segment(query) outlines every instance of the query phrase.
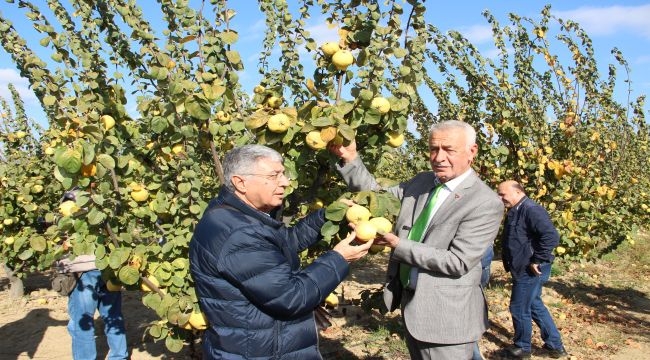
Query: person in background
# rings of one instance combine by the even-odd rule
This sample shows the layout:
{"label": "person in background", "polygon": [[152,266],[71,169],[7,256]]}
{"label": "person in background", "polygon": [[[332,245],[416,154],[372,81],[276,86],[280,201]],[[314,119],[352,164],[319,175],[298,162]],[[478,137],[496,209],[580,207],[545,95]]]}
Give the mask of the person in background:
{"label": "person in background", "polygon": [[287,359],[306,360],[322,358],[318,348],[318,335],[313,311],[348,275],[350,263],[366,255],[373,241],[357,246],[349,244],[356,238],[354,232],[303,268],[298,253],[322,239],[320,231],[325,222],[324,209],[320,209],[306,216],[290,228],[269,215],[282,205],[289,179],[285,175],[282,156],[274,150],[260,145],[247,145],[230,150],[224,157],[223,165],[226,182],[215,199],[211,201],[195,229],[190,245],[190,266],[200,307],[210,324],[203,336],[203,350],[205,359]]}
{"label": "person in background", "polygon": [[[401,306],[402,314],[406,329],[406,340],[411,358],[445,360],[471,359],[475,344],[487,328],[487,305],[480,283],[482,271],[480,260],[496,236],[503,216],[503,205],[492,189],[480,180],[470,166],[478,150],[475,131],[468,123],[452,120],[435,124],[430,128],[429,143],[429,159],[432,171],[419,173],[414,178],[387,189],[401,200],[401,208],[395,224],[395,234],[389,233],[375,239],[375,244],[384,244],[392,248],[384,292],[384,300],[390,312]],[[348,145],[331,145],[329,150],[342,159],[337,168],[351,190],[383,190],[366,168],[358,155],[355,141]]]}
{"label": "person in background", "polygon": [[[68,297],[68,313],[70,317],[67,328],[72,340],[72,355],[75,360],[97,359],[96,340],[94,321],[94,315],[97,310],[104,323],[104,331],[109,348],[108,360],[129,359],[124,320],[122,312],[122,295],[120,291],[109,291],[99,271],[95,265],[95,255],[68,255],[54,264],[60,273],[74,273],[77,280],[76,285]],[[76,190],[64,193],[63,200],[75,200]]]}
{"label": "person in background", "polygon": [[559,358],[568,356],[562,342],[561,335],[542,299],[542,287],[549,279],[554,258],[552,252],[559,243],[559,235],[553,224],[547,211],[541,206],[526,196],[524,188],[517,181],[509,180],[501,183],[498,187],[498,194],[508,210],[502,233],[502,258],[505,270],[512,274],[512,291],[509,309],[512,316],[514,331],[514,346],[504,349],[504,355],[509,358],[528,359],[531,355],[532,320],[538,325],[545,349],[552,358]]}

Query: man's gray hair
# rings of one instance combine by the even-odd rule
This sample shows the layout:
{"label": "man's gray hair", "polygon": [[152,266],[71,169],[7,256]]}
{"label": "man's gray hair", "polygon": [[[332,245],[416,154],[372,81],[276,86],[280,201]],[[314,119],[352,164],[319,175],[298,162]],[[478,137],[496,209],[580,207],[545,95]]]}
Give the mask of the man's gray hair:
{"label": "man's gray hair", "polygon": [[226,187],[231,190],[235,190],[231,180],[233,176],[237,175],[250,174],[254,172],[258,161],[265,159],[274,162],[283,162],[281,154],[270,148],[262,145],[252,144],[234,148],[227,152],[223,161],[223,168]]}
{"label": "man's gray hair", "polygon": [[456,129],[460,129],[464,131],[466,135],[467,146],[470,147],[476,143],[476,130],[469,124],[465,122],[457,120],[449,120],[433,124],[430,129],[430,137],[434,132],[441,131]]}

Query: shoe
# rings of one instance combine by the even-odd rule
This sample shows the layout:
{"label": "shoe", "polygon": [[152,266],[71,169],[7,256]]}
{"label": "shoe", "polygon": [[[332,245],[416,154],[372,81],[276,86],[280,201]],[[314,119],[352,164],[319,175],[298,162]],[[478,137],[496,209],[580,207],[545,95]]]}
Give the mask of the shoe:
{"label": "shoe", "polygon": [[555,349],[545,344],[544,348],[549,356],[556,359],[566,357],[569,355],[565,349],[566,348],[562,347],[559,349]]}
{"label": "shoe", "polygon": [[531,351],[527,352],[520,348],[516,347],[511,347],[504,349],[503,354],[507,359],[530,359],[531,357]]}

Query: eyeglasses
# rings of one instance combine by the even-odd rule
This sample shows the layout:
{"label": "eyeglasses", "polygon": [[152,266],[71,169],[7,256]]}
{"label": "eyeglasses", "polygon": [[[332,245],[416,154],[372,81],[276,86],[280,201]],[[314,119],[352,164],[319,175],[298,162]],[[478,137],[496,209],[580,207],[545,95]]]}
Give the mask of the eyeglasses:
{"label": "eyeglasses", "polygon": [[267,174],[253,174],[255,173],[247,174],[241,174],[239,175],[246,176],[256,176],[263,177],[270,180],[280,181],[283,177],[287,179],[288,180],[292,180],[284,173],[286,172],[275,172],[277,173]]}

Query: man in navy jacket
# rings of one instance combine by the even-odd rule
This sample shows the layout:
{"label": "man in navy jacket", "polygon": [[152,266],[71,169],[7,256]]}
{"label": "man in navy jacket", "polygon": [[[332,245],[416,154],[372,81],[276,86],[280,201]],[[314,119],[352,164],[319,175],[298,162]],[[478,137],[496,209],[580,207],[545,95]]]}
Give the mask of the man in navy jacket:
{"label": "man in navy jacket", "polygon": [[509,180],[500,184],[497,191],[508,211],[502,232],[502,257],[505,270],[511,272],[513,285],[510,306],[514,330],[514,346],[504,350],[507,358],[527,359],[531,356],[532,320],[539,326],[545,349],[552,358],[560,358],[568,355],[564,348],[561,337],[552,317],[541,298],[543,284],[549,279],[553,260],[552,250],[559,244],[559,235],[545,209],[527,197],[523,188],[519,183]]}
{"label": "man in navy jacket", "polygon": [[356,237],[354,233],[302,269],[298,253],[321,240],[320,229],[325,222],[323,209],[310,214],[290,228],[268,215],[281,205],[289,180],[285,175],[281,155],[274,150],[260,145],[246,145],[228,151],[223,162],[225,183],[216,199],[212,200],[196,227],[190,245],[190,266],[200,307],[210,324],[203,337],[204,359],[321,359],[318,347],[318,336],[313,310],[333,291],[349,272],[349,262],[357,260],[366,255],[373,241],[357,246],[349,244]]}

